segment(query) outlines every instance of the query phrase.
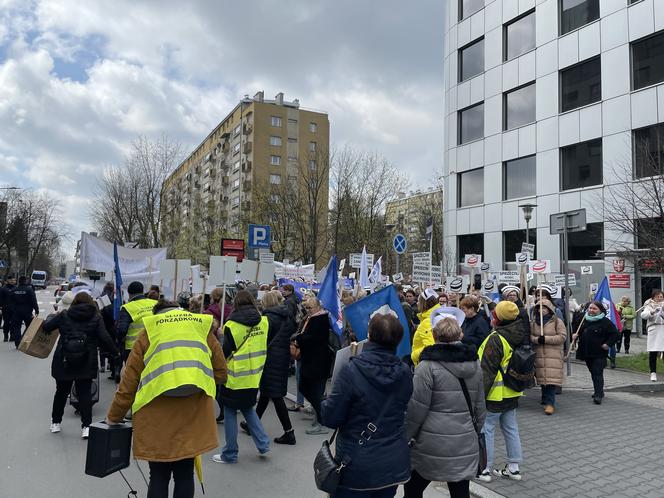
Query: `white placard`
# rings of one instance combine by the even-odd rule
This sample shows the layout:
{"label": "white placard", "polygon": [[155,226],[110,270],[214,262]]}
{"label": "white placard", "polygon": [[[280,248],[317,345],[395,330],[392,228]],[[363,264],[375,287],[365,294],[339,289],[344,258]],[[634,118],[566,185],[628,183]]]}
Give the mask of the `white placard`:
{"label": "white placard", "polygon": [[515,253],[515,261],[517,266],[524,266],[528,264],[530,260],[530,255],[526,252]]}
{"label": "white placard", "polygon": [[270,252],[263,252],[259,253],[259,259],[260,263],[265,263],[267,264],[274,263],[275,259],[275,254]]}
{"label": "white placard", "polygon": [[[360,269],[361,264],[361,260],[362,254],[360,253],[350,253],[350,266],[356,269]],[[374,254],[367,253],[367,266],[369,269],[373,267],[374,261]]]}
{"label": "white placard", "polygon": [[255,261],[244,259],[239,265],[239,279],[245,281],[256,282],[258,274],[258,269],[259,263]]}
{"label": "white placard", "polygon": [[237,264],[237,259],[233,256],[210,256],[210,270],[208,280],[209,287],[211,288],[223,285],[225,283],[228,285],[234,285],[237,278],[236,274]]}
{"label": "white placard", "polygon": [[593,267],[589,265],[587,266],[581,266],[581,275],[592,275],[593,273]]}
{"label": "white placard", "polygon": [[174,259],[168,259],[160,261],[159,266],[160,278],[163,282],[167,283],[175,279],[175,271],[176,265]]}
{"label": "white placard", "polygon": [[190,267],[191,273],[191,278],[192,294],[198,294],[203,293],[203,280],[201,276],[200,269],[200,265],[193,265]]}
{"label": "white placard", "polygon": [[[565,284],[565,277],[564,275],[556,274],[558,275],[554,275],[554,282],[556,286],[564,286]],[[576,286],[576,279],[575,274],[570,273],[569,275],[568,273],[568,285],[571,286]]]}
{"label": "white placard", "polygon": [[491,271],[491,264],[488,262],[485,261],[481,263],[480,267],[480,271],[484,272],[488,272]]}
{"label": "white placard", "polygon": [[395,283],[401,282],[403,279],[403,274],[401,273],[397,273],[392,276],[392,281]]}
{"label": "white placard", "polygon": [[590,292],[592,293],[596,293],[598,289],[599,284],[597,283],[591,283],[590,286]]}
{"label": "white placard", "polygon": [[191,259],[177,259],[177,279],[180,285],[183,280],[188,280],[191,275]]}
{"label": "white placard", "polygon": [[531,273],[538,274],[547,274],[551,273],[551,260],[532,260],[529,264],[529,269]]}
{"label": "white placard", "polygon": [[535,245],[533,244],[528,244],[524,242],[523,244],[522,242],[521,252],[523,253],[527,253],[531,259],[533,259],[535,254]]}
{"label": "white placard", "polygon": [[442,266],[438,265],[432,265],[431,268],[431,275],[430,279],[431,283],[440,284],[442,281]]}
{"label": "white placard", "polygon": [[413,264],[422,263],[430,264],[431,258],[430,252],[420,252],[418,253],[414,253],[412,254]]}
{"label": "white placard", "polygon": [[421,283],[425,283],[429,281],[430,277],[430,266],[427,262],[427,264],[413,264],[412,273],[412,280]]}
{"label": "white placard", "polygon": [[446,292],[458,293],[465,292],[468,286],[469,280],[469,275],[460,276],[448,276],[446,284]]}
{"label": "white placard", "polygon": [[259,266],[258,275],[258,283],[267,283],[271,284],[274,281],[275,267],[274,263],[266,263],[260,262]]}
{"label": "white placard", "polygon": [[351,279],[355,279],[356,277],[356,272],[350,272],[348,278]]}
{"label": "white placard", "polygon": [[464,266],[468,267],[469,268],[478,268],[481,264],[482,260],[482,256],[477,254],[465,254],[464,257]]}
{"label": "white placard", "polygon": [[519,271],[499,271],[498,274],[498,280],[502,283],[506,283],[510,284],[515,283],[520,283],[520,275]]}
{"label": "white placard", "polygon": [[345,268],[346,261],[345,257],[343,260],[342,258],[339,264],[339,271],[343,271],[344,267]]}

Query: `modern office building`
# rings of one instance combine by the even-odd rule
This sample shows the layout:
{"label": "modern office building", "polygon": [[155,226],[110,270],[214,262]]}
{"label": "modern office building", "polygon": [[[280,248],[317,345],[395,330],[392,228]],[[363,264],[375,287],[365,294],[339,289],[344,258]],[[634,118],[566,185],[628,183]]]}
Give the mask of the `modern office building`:
{"label": "modern office building", "polygon": [[[220,238],[225,237],[246,239],[248,223],[271,223],[265,213],[271,206],[264,206],[266,198],[273,206],[282,201],[279,194],[265,195],[273,190],[282,194],[286,185],[294,193],[300,184],[298,176],[316,170],[318,163],[326,161],[329,148],[329,122],[327,114],[302,108],[298,100],[286,101],[283,93],[277,94],[274,100],[265,99],[262,90],[252,98],[246,96],[233,109],[205,138],[165,181],[161,194],[162,238],[173,254],[204,260],[209,254],[218,254]],[[322,183],[321,203],[327,206],[329,180],[327,176]],[[327,219],[326,211],[319,221],[324,227]],[[325,164],[320,171],[329,176],[329,170]],[[319,236],[324,237],[326,232],[322,229]]]}
{"label": "modern office building", "polygon": [[460,261],[465,253],[481,253],[496,269],[510,266],[525,239],[526,225],[521,204],[536,204],[530,224],[530,242],[536,244],[536,258],[551,260],[555,272],[560,270],[561,246],[558,235],[550,235],[550,214],[586,208],[588,230],[570,234],[568,247],[571,269],[578,274],[581,265],[594,267],[589,282],[599,282],[604,275],[620,270],[620,261],[614,266],[613,257],[625,258],[629,282],[623,278],[613,294],[630,294],[640,300],[641,288],[663,287],[662,276],[644,267],[636,256],[644,241],[615,222],[616,192],[627,182],[661,174],[664,153],[664,3],[659,0],[452,0],[448,1],[444,49],[445,101],[445,241]]}

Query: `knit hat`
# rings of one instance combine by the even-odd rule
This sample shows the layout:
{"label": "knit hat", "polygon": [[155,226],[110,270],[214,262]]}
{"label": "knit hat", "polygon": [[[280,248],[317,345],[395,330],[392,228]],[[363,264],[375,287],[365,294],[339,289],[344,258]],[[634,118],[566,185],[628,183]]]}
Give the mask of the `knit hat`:
{"label": "knit hat", "polygon": [[132,295],[136,295],[141,294],[144,292],[144,287],[142,283],[137,281],[135,281],[130,283],[127,289],[128,294]]}
{"label": "knit hat", "polygon": [[59,303],[58,304],[58,308],[64,310],[68,310],[71,305],[75,296],[75,294],[71,291],[67,291],[62,297]]}
{"label": "knit hat", "polygon": [[514,321],[518,317],[519,313],[519,309],[516,304],[510,301],[502,301],[497,304],[495,310],[496,316],[500,322],[507,322]]}
{"label": "knit hat", "polygon": [[512,285],[507,285],[502,288],[502,292],[501,292],[503,296],[507,296],[508,294],[512,292],[516,292],[518,296],[520,292],[520,288],[516,286]]}

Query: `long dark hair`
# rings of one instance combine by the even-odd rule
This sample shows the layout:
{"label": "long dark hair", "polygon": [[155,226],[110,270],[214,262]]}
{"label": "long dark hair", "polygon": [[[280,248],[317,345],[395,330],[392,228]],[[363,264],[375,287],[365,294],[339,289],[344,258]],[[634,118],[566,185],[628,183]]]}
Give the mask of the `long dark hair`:
{"label": "long dark hair", "polygon": [[249,291],[245,290],[240,290],[235,296],[233,305],[235,309],[237,309],[243,306],[252,306],[257,309],[257,305],[255,299]]}

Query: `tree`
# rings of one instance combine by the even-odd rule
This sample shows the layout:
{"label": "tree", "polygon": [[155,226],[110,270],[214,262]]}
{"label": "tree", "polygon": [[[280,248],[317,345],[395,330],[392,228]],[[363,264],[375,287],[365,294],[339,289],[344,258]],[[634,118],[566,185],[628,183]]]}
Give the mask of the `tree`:
{"label": "tree", "polygon": [[157,247],[161,246],[160,233],[160,226],[162,219],[160,208],[160,196],[163,183],[182,158],[181,145],[173,141],[165,134],[153,140],[141,135],[132,142],[130,151],[122,165],[114,165],[106,169],[99,180],[95,194],[96,202],[92,205],[90,213],[94,226],[103,239],[124,243],[130,241],[139,243],[140,247]]}

